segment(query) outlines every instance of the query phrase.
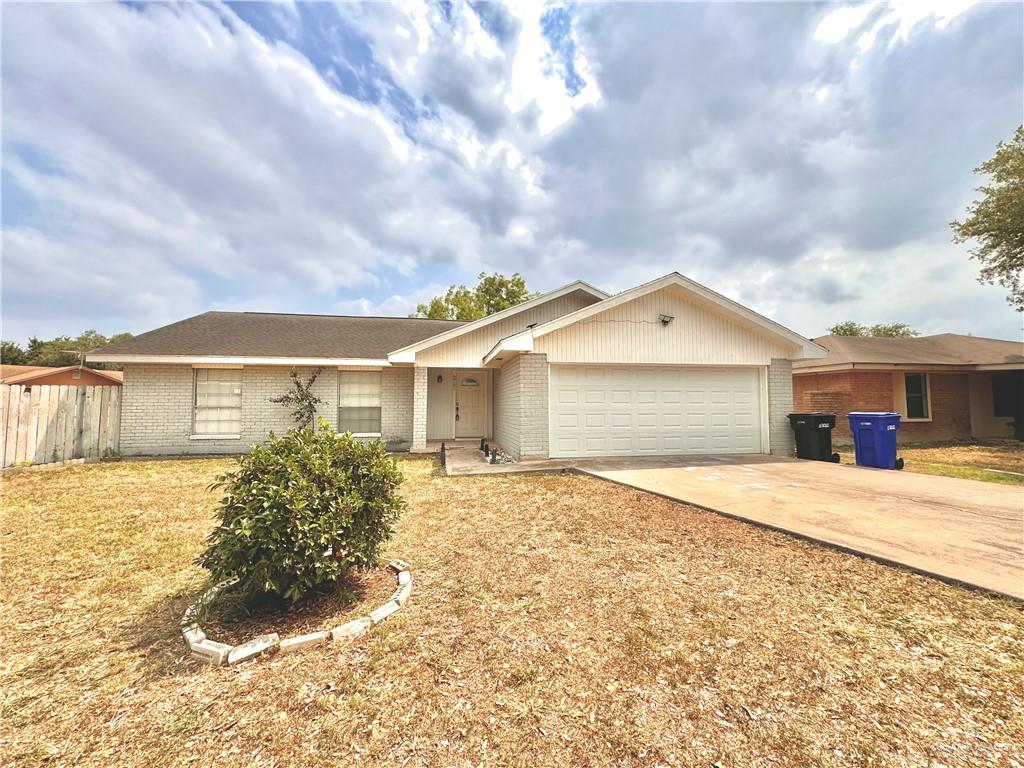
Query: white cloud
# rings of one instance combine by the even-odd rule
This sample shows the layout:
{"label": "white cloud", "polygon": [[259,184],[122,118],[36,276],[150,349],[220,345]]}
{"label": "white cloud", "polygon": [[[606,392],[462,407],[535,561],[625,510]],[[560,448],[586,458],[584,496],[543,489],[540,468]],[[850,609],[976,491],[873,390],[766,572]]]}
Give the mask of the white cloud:
{"label": "white cloud", "polygon": [[[438,5],[418,3],[274,7],[286,43],[270,42],[221,6],[17,5],[6,7],[3,32],[5,214],[4,233],[4,332],[7,336],[144,329],[210,308],[405,314],[452,282],[472,282],[479,270],[522,271],[535,290],[582,278],[616,291],[676,269],[810,334],[839,319],[907,321],[925,330],[964,330],[1006,336],[1020,328],[998,289],[978,286],[964,247],[950,245],[947,222],[961,213],[978,181],[970,172],[1018,124],[1021,86],[1021,9],[1017,6],[929,6],[929,12],[878,4],[826,10],[807,4],[573,5],[568,35],[582,89],[568,93],[565,49],[553,53],[539,26],[547,5],[453,5],[449,20]],[[364,35],[374,59],[351,40]]]}

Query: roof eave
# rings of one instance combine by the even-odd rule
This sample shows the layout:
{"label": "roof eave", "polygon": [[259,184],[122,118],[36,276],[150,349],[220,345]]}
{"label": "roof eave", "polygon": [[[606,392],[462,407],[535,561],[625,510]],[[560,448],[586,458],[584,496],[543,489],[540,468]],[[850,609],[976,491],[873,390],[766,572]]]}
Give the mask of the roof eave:
{"label": "roof eave", "polygon": [[339,367],[362,366],[387,367],[391,365],[390,360],[378,358],[287,357],[246,356],[234,355],[223,356],[201,355],[163,355],[103,353],[88,354],[86,360],[90,362],[105,362],[135,364],[145,363],[160,364],[240,365],[285,366],[335,366]]}

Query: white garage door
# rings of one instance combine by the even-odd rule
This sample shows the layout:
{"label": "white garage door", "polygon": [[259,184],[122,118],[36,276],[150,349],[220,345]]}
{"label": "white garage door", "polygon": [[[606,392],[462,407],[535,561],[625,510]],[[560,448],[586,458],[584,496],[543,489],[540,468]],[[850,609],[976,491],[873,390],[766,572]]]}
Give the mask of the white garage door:
{"label": "white garage door", "polygon": [[636,366],[550,366],[550,456],[557,457],[731,453],[761,453],[761,431],[759,377],[757,369],[704,369]]}

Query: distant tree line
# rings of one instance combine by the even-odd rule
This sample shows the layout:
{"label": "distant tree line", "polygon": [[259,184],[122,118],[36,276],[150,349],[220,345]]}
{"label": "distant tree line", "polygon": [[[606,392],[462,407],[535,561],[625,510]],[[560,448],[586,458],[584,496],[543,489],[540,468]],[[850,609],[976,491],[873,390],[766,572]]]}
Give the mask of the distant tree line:
{"label": "distant tree line", "polygon": [[[7,340],[0,342],[0,363],[11,365],[30,365],[52,367],[61,367],[78,364],[82,361],[85,353],[112,342],[130,338],[133,334],[125,332],[113,335],[109,338],[92,329],[83,332],[77,337],[61,336],[48,340],[30,337],[26,346]],[[119,370],[121,365],[113,363],[90,363],[87,367],[104,370]]]}

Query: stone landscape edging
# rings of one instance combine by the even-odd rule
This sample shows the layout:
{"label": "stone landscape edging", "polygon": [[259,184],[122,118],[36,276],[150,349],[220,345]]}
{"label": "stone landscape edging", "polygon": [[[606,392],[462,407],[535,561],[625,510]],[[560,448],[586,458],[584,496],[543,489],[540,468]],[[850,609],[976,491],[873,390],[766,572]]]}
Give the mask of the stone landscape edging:
{"label": "stone landscape edging", "polygon": [[218,642],[207,637],[200,624],[201,616],[223,592],[238,582],[237,578],[228,579],[210,587],[184,613],[181,624],[181,633],[191,657],[215,666],[237,664],[264,654],[276,652],[289,653],[329,643],[354,639],[403,608],[411,595],[412,575],[407,562],[395,559],[387,565],[396,575],[397,589],[386,602],[367,615],[328,630],[323,630],[287,638],[282,640],[277,633],[269,633],[235,646]]}

